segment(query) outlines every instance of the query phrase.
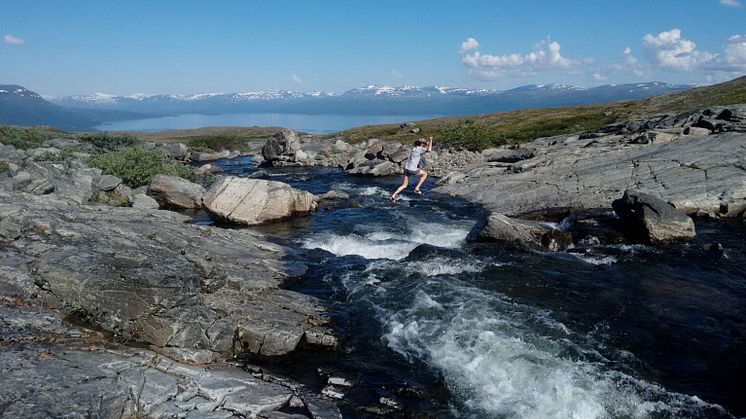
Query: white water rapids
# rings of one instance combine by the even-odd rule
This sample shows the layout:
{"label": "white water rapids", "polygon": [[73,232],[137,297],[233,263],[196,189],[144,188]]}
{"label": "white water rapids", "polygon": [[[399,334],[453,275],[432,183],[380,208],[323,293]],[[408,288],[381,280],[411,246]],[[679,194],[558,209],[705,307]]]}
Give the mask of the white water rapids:
{"label": "white water rapids", "polygon": [[[397,220],[399,228],[390,230],[376,226],[359,225],[349,234],[318,232],[305,239],[302,246],[308,249],[322,249],[340,257],[353,255],[367,259],[365,269],[331,273],[327,281],[342,281],[351,303],[367,304],[374,308],[382,328],[382,338],[388,347],[412,362],[423,362],[441,375],[454,396],[453,415],[475,417],[564,418],[649,417],[692,417],[701,409],[720,409],[697,398],[668,391],[660,386],[618,371],[582,337],[552,318],[552,313],[514,302],[505,295],[478,287],[474,283],[485,269],[498,269],[500,260],[483,260],[459,251],[474,223],[461,220],[444,220],[440,223],[418,219],[417,214],[407,214]],[[411,252],[423,243],[451,250],[449,255],[424,251],[410,257]],[[598,259],[590,263],[607,263],[606,259]],[[365,190],[363,194],[381,192]]]}

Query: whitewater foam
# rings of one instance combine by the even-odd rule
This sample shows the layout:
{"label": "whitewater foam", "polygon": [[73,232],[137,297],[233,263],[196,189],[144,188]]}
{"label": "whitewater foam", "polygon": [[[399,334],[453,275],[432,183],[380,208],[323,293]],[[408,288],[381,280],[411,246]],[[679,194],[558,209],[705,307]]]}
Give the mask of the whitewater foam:
{"label": "whitewater foam", "polygon": [[[491,294],[457,283],[450,289],[418,290],[408,307],[381,317],[387,331],[383,338],[389,347],[411,360],[420,359],[438,369],[457,394],[468,414],[478,417],[490,416],[531,418],[540,417],[565,418],[648,417],[655,412],[675,414],[681,410],[690,413],[699,409],[721,409],[697,398],[668,392],[658,386],[603,367],[601,359],[577,359],[566,355],[574,344],[568,339],[553,335],[559,331],[563,334],[571,334],[567,327],[534,309],[516,304],[498,294]],[[537,324],[544,323],[549,328],[537,328]],[[591,354],[595,351],[580,351]]]}

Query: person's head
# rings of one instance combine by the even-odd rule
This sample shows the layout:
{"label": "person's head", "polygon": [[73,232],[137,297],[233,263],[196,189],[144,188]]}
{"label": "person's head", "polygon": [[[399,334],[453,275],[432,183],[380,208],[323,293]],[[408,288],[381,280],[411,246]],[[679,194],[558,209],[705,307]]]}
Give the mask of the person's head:
{"label": "person's head", "polygon": [[414,144],[417,147],[424,147],[427,143],[427,141],[423,138],[419,138],[421,139],[417,139]]}

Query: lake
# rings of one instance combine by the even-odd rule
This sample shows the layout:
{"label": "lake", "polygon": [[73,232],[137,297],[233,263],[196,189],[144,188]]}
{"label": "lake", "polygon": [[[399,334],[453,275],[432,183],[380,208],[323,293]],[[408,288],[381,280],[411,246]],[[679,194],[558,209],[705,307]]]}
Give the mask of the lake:
{"label": "lake", "polygon": [[283,127],[313,134],[326,134],[360,126],[368,125],[387,124],[436,118],[443,115],[358,115],[324,114],[317,115],[282,113],[237,113],[233,114],[219,114],[215,115],[189,114],[142,119],[111,122],[97,126],[96,130],[109,131],[159,131],[179,129],[190,129],[206,127],[231,126],[237,127],[268,126]]}

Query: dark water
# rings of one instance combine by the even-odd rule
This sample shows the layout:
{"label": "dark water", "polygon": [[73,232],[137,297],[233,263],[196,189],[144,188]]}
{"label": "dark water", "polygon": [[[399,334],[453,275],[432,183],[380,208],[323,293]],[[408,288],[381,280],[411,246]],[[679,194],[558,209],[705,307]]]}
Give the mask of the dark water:
{"label": "dark water", "polygon": [[191,129],[195,128],[229,126],[236,127],[269,126],[290,128],[295,130],[317,135],[336,132],[359,126],[397,123],[436,118],[443,115],[361,115],[329,114],[315,115],[280,113],[238,113],[232,114],[205,115],[201,114],[187,114],[143,119],[109,122],[96,127],[97,130],[114,131],[160,131],[178,129]]}
{"label": "dark water", "polygon": [[[284,372],[321,389],[316,368],[332,369],[358,382],[341,404],[347,416],[364,416],[385,397],[400,403],[399,415],[450,417],[578,417],[725,417],[746,415],[746,251],[746,228],[743,223],[697,222],[698,240],[680,247],[658,250],[643,246],[588,246],[570,253],[541,253],[517,251],[494,244],[470,243],[466,236],[484,215],[480,208],[463,201],[429,192],[422,197],[405,196],[399,205],[392,206],[384,199],[398,179],[353,178],[331,169],[271,170],[266,177],[317,193],[335,189],[349,193],[357,205],[319,210],[316,214],[262,227],[295,250],[311,269],[293,288],[326,300],[348,350],[333,354],[320,354],[317,360],[292,360]],[[254,171],[249,159],[218,162],[231,174],[246,175]],[[715,241],[724,245],[724,255],[704,248]]]}

